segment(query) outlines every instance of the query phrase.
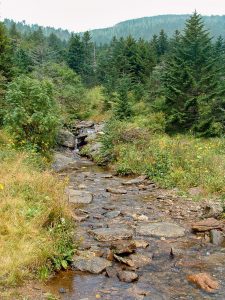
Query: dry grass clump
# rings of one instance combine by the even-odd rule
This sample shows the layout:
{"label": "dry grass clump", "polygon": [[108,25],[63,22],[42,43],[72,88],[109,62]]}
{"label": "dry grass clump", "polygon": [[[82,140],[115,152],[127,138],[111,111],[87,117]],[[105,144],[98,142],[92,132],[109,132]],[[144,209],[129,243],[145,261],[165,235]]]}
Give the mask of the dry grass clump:
{"label": "dry grass clump", "polygon": [[0,159],[1,163],[0,172],[0,213],[1,217],[0,228],[0,284],[12,285],[20,283],[23,279],[32,277],[38,274],[43,277],[56,267],[60,268],[60,264],[72,249],[72,245],[70,215],[64,195],[65,182],[59,181],[54,175],[47,171],[43,171],[37,167],[39,159],[36,159],[35,154],[13,151],[7,144],[7,138],[0,132]]}

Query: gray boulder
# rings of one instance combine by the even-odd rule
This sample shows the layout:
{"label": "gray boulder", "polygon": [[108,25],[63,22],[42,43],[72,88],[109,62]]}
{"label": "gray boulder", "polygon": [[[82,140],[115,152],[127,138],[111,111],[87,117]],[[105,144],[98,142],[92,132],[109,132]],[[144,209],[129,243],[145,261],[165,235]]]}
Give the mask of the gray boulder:
{"label": "gray boulder", "polygon": [[65,147],[72,148],[72,149],[75,148],[76,143],[75,140],[75,136],[70,131],[63,129],[61,129],[58,134],[57,141],[58,144]]}

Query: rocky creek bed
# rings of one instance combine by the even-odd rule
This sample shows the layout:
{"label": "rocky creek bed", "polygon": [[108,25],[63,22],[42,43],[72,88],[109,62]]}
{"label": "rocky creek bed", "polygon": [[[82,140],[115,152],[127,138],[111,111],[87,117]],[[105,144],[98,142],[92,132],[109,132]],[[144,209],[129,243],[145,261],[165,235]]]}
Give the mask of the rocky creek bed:
{"label": "rocky creek bed", "polygon": [[[59,273],[44,286],[39,292],[43,295],[48,291],[64,300],[91,300],[95,299],[114,300],[134,300],[142,299],[147,300],[188,299],[192,300],[209,299],[225,300],[225,259],[224,236],[224,221],[218,218],[221,212],[220,203],[196,202],[178,196],[176,191],[161,189],[143,176],[137,177],[123,177],[115,176],[108,170],[97,166],[92,162],[79,156],[75,151],[65,147],[61,152],[56,153],[56,160],[54,167],[61,177],[69,177],[70,181],[67,192],[74,220],[77,224],[76,233],[76,239],[80,241],[79,249],[74,257],[71,270]],[[84,143],[84,131],[81,125],[83,135],[79,136],[78,143]],[[69,135],[70,141],[69,145],[74,146],[73,136]],[[97,135],[95,131],[89,130],[92,134]]]}
{"label": "rocky creek bed", "polygon": [[[217,214],[217,208],[204,202],[194,202],[177,196],[175,191],[161,189],[144,177],[132,178],[125,178],[114,176],[108,171],[68,150],[55,156],[61,161],[60,176],[69,176],[70,182],[67,191],[77,226],[76,236],[80,243],[79,251],[75,254],[72,270],[60,273],[47,283],[46,289],[64,300],[75,299],[79,300],[106,299],[158,299],[225,299],[225,285],[224,281],[225,269],[225,250],[223,243],[224,222],[214,218]],[[196,275],[201,277],[196,279]]]}

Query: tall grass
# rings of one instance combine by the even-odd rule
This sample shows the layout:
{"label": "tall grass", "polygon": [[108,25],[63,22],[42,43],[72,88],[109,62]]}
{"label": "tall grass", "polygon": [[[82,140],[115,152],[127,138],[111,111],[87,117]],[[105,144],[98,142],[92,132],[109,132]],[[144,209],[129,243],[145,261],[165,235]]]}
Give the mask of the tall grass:
{"label": "tall grass", "polygon": [[25,279],[39,276],[43,278],[48,276],[50,272],[57,268],[66,267],[69,259],[69,253],[71,256],[73,251],[72,228],[70,214],[64,195],[65,182],[61,181],[48,171],[41,170],[40,165],[40,160],[34,153],[20,152],[14,150],[8,145],[9,141],[1,131],[0,134],[0,213],[1,217],[0,228],[0,285],[15,285],[22,282]]}

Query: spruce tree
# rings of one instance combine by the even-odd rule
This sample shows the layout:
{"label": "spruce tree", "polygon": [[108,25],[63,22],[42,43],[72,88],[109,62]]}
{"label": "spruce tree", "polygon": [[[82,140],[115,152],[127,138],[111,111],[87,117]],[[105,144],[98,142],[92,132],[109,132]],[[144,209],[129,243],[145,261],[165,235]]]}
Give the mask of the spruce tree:
{"label": "spruce tree", "polygon": [[12,75],[12,49],[9,38],[8,38],[4,24],[1,21],[0,23],[0,74],[2,78],[6,78],[7,80],[11,79]]}
{"label": "spruce tree", "polygon": [[117,90],[118,96],[114,111],[114,117],[119,120],[123,120],[128,119],[132,114],[132,110],[129,101],[129,91],[131,84],[131,80],[129,77],[125,76],[120,80]]}
{"label": "spruce tree", "polygon": [[70,68],[72,68],[77,74],[81,75],[83,70],[84,58],[84,46],[80,37],[78,34],[72,34],[70,39],[69,42],[67,57],[67,62]]}
{"label": "spruce tree", "polygon": [[218,70],[216,64],[216,60],[213,54],[213,50],[211,40],[208,31],[204,29],[204,25],[200,16],[195,12],[187,22],[186,27],[183,34],[174,46],[167,60],[163,76],[163,80],[165,91],[165,98],[166,96],[165,106],[167,118],[167,130],[180,130],[184,131],[191,130],[199,132],[206,135],[215,120],[212,114],[212,103],[216,100],[218,96],[223,94],[223,90],[219,89],[218,78]]}

